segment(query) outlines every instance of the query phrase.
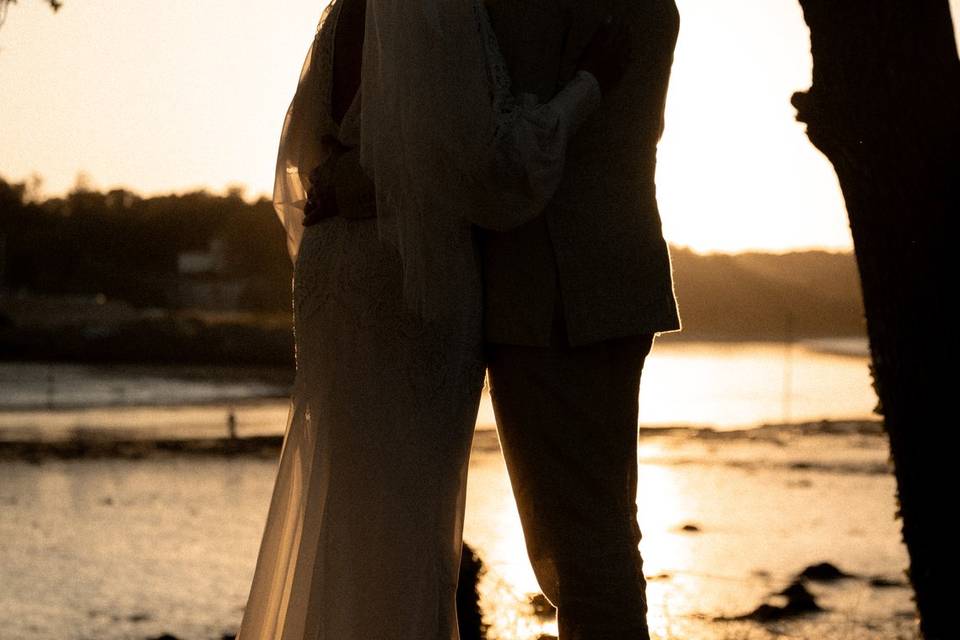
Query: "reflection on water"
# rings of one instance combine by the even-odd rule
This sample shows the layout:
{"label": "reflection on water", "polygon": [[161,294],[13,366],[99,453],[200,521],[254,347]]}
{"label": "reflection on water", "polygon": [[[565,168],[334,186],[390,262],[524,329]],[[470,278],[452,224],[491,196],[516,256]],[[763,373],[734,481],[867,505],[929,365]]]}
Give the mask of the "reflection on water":
{"label": "reflection on water", "polygon": [[0,407],[12,409],[45,409],[150,405],[183,405],[210,402],[281,396],[286,394],[286,386],[276,379],[289,377],[269,369],[244,369],[221,367],[125,365],[86,365],[67,363],[0,362]]}
{"label": "reflection on water", "polygon": [[[857,640],[916,636],[910,591],[902,579],[908,561],[900,537],[886,441],[877,428],[824,429],[775,427],[737,431],[735,426],[794,419],[869,417],[874,402],[865,356],[839,356],[807,350],[767,344],[685,344],[662,341],[648,360],[641,391],[642,424],[718,424],[720,432],[643,430],[639,444],[639,514],[653,638],[715,640],[818,637]],[[236,629],[248,591],[276,469],[275,460],[212,457],[138,461],[0,462],[0,621],[0,636],[27,640],[65,637],[144,638],[167,632],[182,638],[219,637]],[[246,400],[234,382],[203,382],[204,404],[175,407],[124,406],[84,389],[104,388],[104,374],[112,385],[126,385],[125,397],[186,384],[162,373],[136,379],[128,370],[74,369],[60,379],[76,386],[66,397],[86,406],[65,410],[24,410],[24,397],[42,397],[45,378],[2,387],[0,402],[0,438],[61,437],[84,430],[151,436],[224,435],[228,408],[235,410],[240,434],[282,433],[287,409],[285,398]],[[480,588],[493,639],[528,640],[556,631],[555,620],[534,615],[527,598],[540,591],[525,555],[523,536],[494,430],[489,398],[484,396],[470,469],[465,535],[489,568]],[[765,627],[749,622],[717,622],[714,617],[745,614],[785,586],[806,566],[828,560],[857,577],[837,584],[809,584],[826,613]],[[0,380],[14,380],[17,365],[0,364]],[[872,587],[870,577],[891,579],[893,587]]]}
{"label": "reflection on water", "polygon": [[796,345],[792,347],[767,343],[672,343],[658,340],[644,368],[640,397],[641,422],[647,424],[675,424],[729,426],[816,420],[827,418],[852,418],[871,417],[875,402],[866,355],[853,356],[819,352]]}
{"label": "reflection on water", "polygon": [[[277,384],[215,377],[183,379],[183,370],[143,369],[2,363],[0,371],[0,438],[22,437],[30,430],[37,436],[62,437],[76,430],[108,429],[147,436],[222,435],[226,429],[227,410],[235,411],[240,435],[282,434],[286,421],[285,390]],[[786,346],[766,343],[679,343],[658,339],[646,364],[640,391],[640,423],[646,425],[711,425],[722,429],[753,424],[871,417],[875,402],[866,355],[837,355],[795,346],[788,351]],[[488,394],[484,394],[477,425],[492,428],[495,422]],[[28,415],[21,409],[35,407]]]}
{"label": "reflection on water", "polygon": [[[907,561],[894,515],[894,481],[885,466],[887,450],[881,433],[808,434],[773,431],[716,437],[680,432],[647,435],[639,448],[639,509],[652,632],[657,640],[810,637],[862,640],[913,636],[911,592],[902,581]],[[275,462],[246,458],[177,458],[134,462],[117,460],[0,464],[0,562],[5,576],[0,583],[0,636],[26,640],[69,637],[102,639],[145,638],[168,632],[185,639],[218,637],[236,629],[249,587],[276,468]],[[480,432],[471,461],[465,538],[478,549],[489,569],[480,589],[494,639],[531,640],[556,630],[554,620],[535,617],[526,599],[539,590],[526,558],[521,529],[494,433]],[[808,585],[828,611],[810,618],[765,627],[749,622],[717,622],[711,618],[747,613],[806,566],[826,560],[859,577],[842,583]],[[868,583],[876,575],[901,584],[880,589]],[[831,453],[819,467],[810,465],[825,450]]]}
{"label": "reflection on water", "polygon": [[[910,591],[902,581],[907,561],[894,515],[894,482],[886,461],[888,450],[881,434],[804,434],[787,430],[745,434],[717,440],[681,433],[649,436],[639,445],[639,519],[643,535],[640,546],[648,579],[649,623],[655,639],[698,638],[709,640],[780,637],[867,638],[915,637]],[[474,453],[468,492],[466,534],[492,568],[482,587],[497,638],[537,638],[539,633],[556,633],[555,621],[535,618],[524,602],[539,589],[524,553],[523,537],[501,458],[493,452]],[[716,622],[712,617],[744,615],[786,586],[806,567],[826,560],[859,577],[835,585],[808,584],[820,603],[831,610],[816,617],[764,627],[751,622]],[[868,579],[879,575],[901,582],[900,588],[873,588]],[[831,452],[820,466],[812,464],[825,450]]]}

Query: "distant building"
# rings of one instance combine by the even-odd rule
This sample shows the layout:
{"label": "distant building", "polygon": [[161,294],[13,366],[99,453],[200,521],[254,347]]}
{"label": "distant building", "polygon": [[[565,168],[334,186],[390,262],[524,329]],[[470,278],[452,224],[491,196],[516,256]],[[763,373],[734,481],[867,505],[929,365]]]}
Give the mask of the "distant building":
{"label": "distant building", "polygon": [[190,307],[223,310],[234,310],[239,308],[239,300],[247,284],[246,278],[237,278],[230,273],[227,257],[227,245],[223,238],[213,238],[206,251],[192,251],[179,253],[177,257],[177,267],[178,275],[175,285],[169,292],[171,306],[183,308]]}
{"label": "distant building", "polygon": [[222,238],[215,238],[211,241],[207,251],[198,251],[182,252],[178,254],[177,263],[178,273],[182,275],[208,275],[223,274],[226,270],[226,258],[225,243]]}

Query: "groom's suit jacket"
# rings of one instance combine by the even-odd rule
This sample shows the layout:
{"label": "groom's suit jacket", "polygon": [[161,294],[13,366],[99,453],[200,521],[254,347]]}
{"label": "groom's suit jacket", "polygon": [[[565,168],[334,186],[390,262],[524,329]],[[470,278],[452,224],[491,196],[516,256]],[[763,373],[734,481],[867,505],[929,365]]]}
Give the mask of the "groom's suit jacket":
{"label": "groom's suit jacket", "polygon": [[575,74],[577,61],[598,24],[608,12],[620,17],[631,30],[631,63],[619,84],[610,92],[569,143],[563,181],[543,215],[507,233],[477,229],[484,279],[484,321],[486,342],[539,346],[550,345],[552,328],[563,322],[571,346],[637,334],[679,330],[680,322],[673,290],[670,257],[662,234],[654,181],[657,143],[662,132],[665,98],[680,20],[674,0],[486,0],[491,20],[511,75],[515,92],[532,92],[546,102]]}

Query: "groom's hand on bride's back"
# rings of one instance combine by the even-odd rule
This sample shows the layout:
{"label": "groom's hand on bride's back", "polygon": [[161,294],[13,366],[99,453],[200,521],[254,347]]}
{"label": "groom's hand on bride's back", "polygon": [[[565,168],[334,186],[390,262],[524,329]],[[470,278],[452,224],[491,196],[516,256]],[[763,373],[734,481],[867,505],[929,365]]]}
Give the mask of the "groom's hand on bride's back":
{"label": "groom's hand on bride's back", "polygon": [[622,22],[609,15],[597,28],[584,50],[579,60],[578,70],[586,70],[595,76],[600,86],[601,93],[605,95],[618,84],[624,74],[631,57],[631,50],[628,29]]}

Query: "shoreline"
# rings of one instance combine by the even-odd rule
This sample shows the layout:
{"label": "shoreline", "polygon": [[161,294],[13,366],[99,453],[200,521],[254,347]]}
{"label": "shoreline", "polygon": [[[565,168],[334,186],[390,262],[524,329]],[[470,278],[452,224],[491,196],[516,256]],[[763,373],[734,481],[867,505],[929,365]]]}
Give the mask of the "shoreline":
{"label": "shoreline", "polygon": [[[173,437],[151,438],[112,437],[103,431],[92,430],[61,439],[0,439],[0,462],[21,461],[38,463],[49,460],[92,460],[107,459],[140,460],[186,456],[231,457],[247,456],[264,459],[274,459],[278,456],[284,440],[284,434],[253,435],[238,437]],[[653,437],[683,437],[713,443],[745,441],[752,442],[777,441],[779,436],[842,436],[885,437],[885,431],[881,420],[821,420],[821,421],[787,424],[770,424],[731,430],[719,430],[708,427],[686,426],[638,427],[639,441]],[[499,449],[496,429],[477,429],[472,447],[479,450]]]}
{"label": "shoreline", "polygon": [[[15,333],[0,326],[0,345],[5,352],[0,364],[64,364],[98,367],[122,367],[148,369],[216,370],[265,374],[272,379],[292,378],[295,365],[292,327],[280,331],[270,323],[266,330],[259,322],[205,324],[192,313],[184,311],[175,313],[166,321],[172,326],[164,331],[153,326],[125,328],[122,335],[94,338],[86,336],[111,331],[76,326],[20,329]],[[713,343],[718,344],[790,344],[817,353],[856,358],[869,357],[870,353],[866,334],[805,332],[790,339],[771,331],[736,333],[717,331],[686,329],[658,334],[656,339],[667,344]],[[198,325],[190,332],[179,325],[185,322]],[[237,344],[247,344],[249,349],[238,349]]]}
{"label": "shoreline", "polygon": [[283,440],[283,435],[257,435],[238,438],[220,437],[212,438],[114,439],[95,437],[85,437],[59,441],[25,440],[0,442],[0,462],[21,461],[36,463],[52,460],[89,460],[112,459],[136,460],[190,456],[211,456],[224,457],[251,456],[266,459],[275,459],[279,453]]}

